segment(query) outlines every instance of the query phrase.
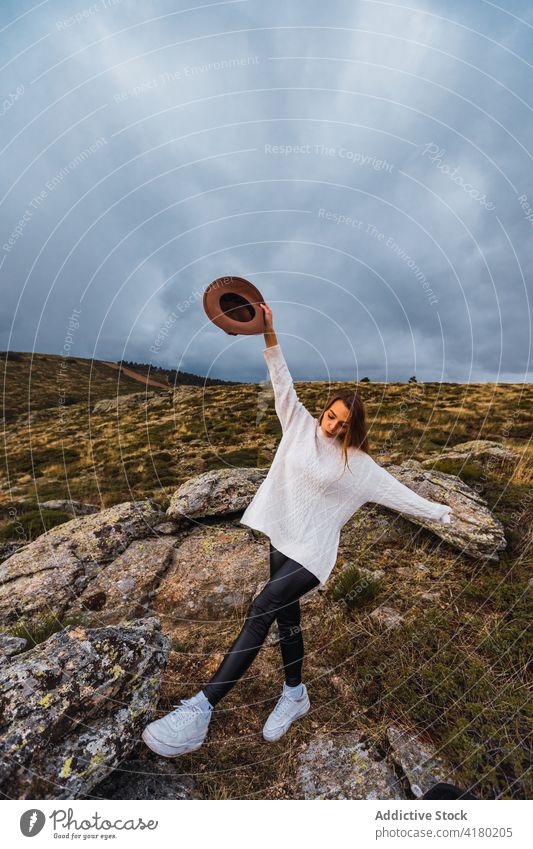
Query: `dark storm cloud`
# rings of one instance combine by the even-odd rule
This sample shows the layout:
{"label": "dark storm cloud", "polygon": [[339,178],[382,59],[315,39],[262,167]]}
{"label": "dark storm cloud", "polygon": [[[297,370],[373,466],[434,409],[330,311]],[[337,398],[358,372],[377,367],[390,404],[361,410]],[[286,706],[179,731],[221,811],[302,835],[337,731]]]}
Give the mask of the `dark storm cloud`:
{"label": "dark storm cloud", "polygon": [[144,361],[226,378],[261,381],[266,375],[262,338],[229,337],[207,322],[200,295],[211,279],[230,272],[253,279],[274,311],[276,328],[295,379],[398,379],[493,380],[529,381],[531,251],[533,192],[526,176],[531,173],[531,4],[514,1],[505,12],[490,4],[418,3],[418,13],[393,3],[284,4],[274,11],[255,2],[220,3],[179,13],[172,4],[97,1],[78,6],[52,0],[38,5],[3,3],[2,228],[2,348],[60,352],[65,324],[73,306],[82,310],[73,354]]}

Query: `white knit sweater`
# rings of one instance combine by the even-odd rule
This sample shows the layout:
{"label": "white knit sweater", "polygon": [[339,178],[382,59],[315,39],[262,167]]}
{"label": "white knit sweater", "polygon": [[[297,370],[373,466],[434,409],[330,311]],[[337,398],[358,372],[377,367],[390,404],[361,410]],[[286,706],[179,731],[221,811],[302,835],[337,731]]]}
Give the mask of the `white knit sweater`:
{"label": "white knit sweater", "polygon": [[343,474],[344,458],[340,438],[325,436],[317,420],[298,399],[281,347],[277,344],[263,350],[268,366],[275,397],[275,408],[282,427],[282,437],[268,473],[243,514],[240,523],[265,533],[275,548],[304,566],[325,584],[336,561],[341,528],[365,502],[375,502],[397,511],[438,522],[450,522],[451,506],[425,499],[399,481],[365,452],[354,447],[348,448],[348,466]]}

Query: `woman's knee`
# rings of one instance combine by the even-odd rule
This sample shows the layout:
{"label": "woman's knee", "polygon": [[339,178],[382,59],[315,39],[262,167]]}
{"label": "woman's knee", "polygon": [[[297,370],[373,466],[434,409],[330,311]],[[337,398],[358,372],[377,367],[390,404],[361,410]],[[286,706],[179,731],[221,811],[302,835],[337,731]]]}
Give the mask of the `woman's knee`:
{"label": "woman's knee", "polygon": [[267,585],[253,600],[249,607],[247,617],[252,625],[264,623],[270,626],[276,617],[277,610],[276,605],[276,600]]}

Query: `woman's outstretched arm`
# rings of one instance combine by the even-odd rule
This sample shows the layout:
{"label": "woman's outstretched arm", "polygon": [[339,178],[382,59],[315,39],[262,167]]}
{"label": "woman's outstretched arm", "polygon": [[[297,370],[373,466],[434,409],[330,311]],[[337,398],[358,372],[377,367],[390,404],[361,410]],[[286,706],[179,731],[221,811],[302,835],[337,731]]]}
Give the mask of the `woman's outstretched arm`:
{"label": "woman's outstretched arm", "polygon": [[441,523],[450,523],[452,510],[451,506],[438,502],[434,502],[419,495],[401,482],[371,458],[373,463],[368,481],[368,490],[367,501],[375,502],[399,512],[409,514]]}
{"label": "woman's outstretched arm", "polygon": [[264,336],[266,347],[263,351],[269,371],[275,398],[275,409],[284,432],[303,415],[312,416],[299,400],[293,385],[292,378],[274,330],[272,312],[268,305],[263,303],[259,305],[265,314],[265,327]]}

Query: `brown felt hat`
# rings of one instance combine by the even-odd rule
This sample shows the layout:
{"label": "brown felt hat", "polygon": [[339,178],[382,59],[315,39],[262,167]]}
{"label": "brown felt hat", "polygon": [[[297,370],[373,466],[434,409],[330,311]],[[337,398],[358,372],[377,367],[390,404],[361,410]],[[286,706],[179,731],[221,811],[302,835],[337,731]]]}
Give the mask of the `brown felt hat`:
{"label": "brown felt hat", "polygon": [[219,277],[211,283],[204,292],[203,299],[204,310],[211,321],[230,335],[246,335],[261,334],[265,332],[264,311],[257,305],[264,302],[263,296],[255,286],[244,278],[233,276]]}

